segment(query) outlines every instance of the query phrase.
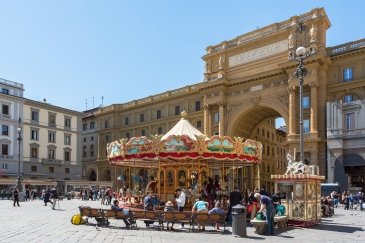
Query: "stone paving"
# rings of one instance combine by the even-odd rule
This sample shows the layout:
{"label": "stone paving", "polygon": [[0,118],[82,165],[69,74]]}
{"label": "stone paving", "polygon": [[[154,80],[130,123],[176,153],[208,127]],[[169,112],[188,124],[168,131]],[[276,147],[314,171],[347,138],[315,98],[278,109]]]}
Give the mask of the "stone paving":
{"label": "stone paving", "polygon": [[[97,228],[91,225],[72,225],[70,221],[72,215],[78,212],[77,207],[81,205],[88,205],[94,207],[101,207],[99,202],[72,200],[66,200],[60,201],[60,209],[52,210],[48,205],[46,208],[40,200],[35,201],[21,202],[21,207],[13,207],[12,202],[7,200],[0,200],[0,242],[34,242],[38,243],[45,242],[67,242],[71,243],[98,242],[157,243],[204,242],[255,242],[253,241],[265,242],[365,242],[365,212],[355,211],[346,211],[341,208],[337,209],[335,217],[328,218],[324,218],[321,225],[310,228],[289,228],[282,230],[275,229],[276,236],[263,236],[255,234],[252,226],[247,228],[248,238],[236,238],[231,235],[231,228],[227,227],[227,232],[224,234],[214,231],[212,227],[207,227],[207,232],[196,232],[192,233],[187,230],[177,230],[173,232],[146,228],[143,222],[138,222],[139,229],[134,229],[130,230],[124,229],[124,225],[122,221],[111,220],[111,225],[107,228]],[[94,223],[93,219],[89,223]]]}

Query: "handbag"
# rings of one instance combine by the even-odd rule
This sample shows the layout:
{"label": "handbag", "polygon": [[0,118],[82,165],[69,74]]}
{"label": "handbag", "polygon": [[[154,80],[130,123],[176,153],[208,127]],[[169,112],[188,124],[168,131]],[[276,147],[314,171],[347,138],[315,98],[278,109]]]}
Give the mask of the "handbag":
{"label": "handbag", "polygon": [[259,213],[257,213],[256,218],[258,220],[266,220],[266,219],[265,215],[261,212]]}

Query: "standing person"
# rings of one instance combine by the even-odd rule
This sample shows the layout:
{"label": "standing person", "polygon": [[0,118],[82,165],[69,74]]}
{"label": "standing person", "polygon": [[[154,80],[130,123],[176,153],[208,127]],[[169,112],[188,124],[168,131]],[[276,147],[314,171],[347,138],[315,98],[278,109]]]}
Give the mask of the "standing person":
{"label": "standing person", "polygon": [[347,210],[345,209],[349,210],[350,203],[349,196],[347,192],[344,192],[344,200],[345,208],[343,209]]}
{"label": "standing person", "polygon": [[260,193],[259,191],[260,195],[267,196],[268,198],[269,194],[266,190],[265,186],[262,186],[261,189]]}
{"label": "standing person", "polygon": [[208,179],[209,183],[207,186],[208,200],[208,204],[210,205],[214,205],[214,201],[216,197],[216,187],[214,183],[213,184],[213,180],[214,179],[210,178]]}
{"label": "standing person", "polygon": [[52,210],[55,210],[56,202],[57,204],[58,194],[57,190],[54,186],[51,191],[50,189],[50,192],[53,203],[52,201]]}
{"label": "standing person", "polygon": [[230,193],[229,206],[228,210],[227,215],[226,221],[231,221],[231,213],[232,207],[237,205],[241,203],[243,198],[242,195],[242,193],[240,192],[238,187],[236,187],[233,189],[235,190]]}
{"label": "standing person", "polygon": [[29,198],[30,200],[30,189],[29,188],[30,187],[26,188],[25,199],[26,202]]}
{"label": "standing person", "polygon": [[254,197],[259,201],[260,201],[261,207],[258,213],[262,213],[262,212],[266,211],[267,229],[267,234],[270,235],[274,235],[274,221],[275,211],[274,206],[270,198],[264,195],[262,195],[259,193],[255,193]]}
{"label": "standing person", "polygon": [[[192,208],[192,214],[194,214],[195,210],[198,213],[208,213],[208,203],[202,200],[202,199],[201,195],[198,200],[195,203]],[[202,230],[205,231],[205,227],[204,223],[198,223],[198,229],[199,231],[202,226]]]}
{"label": "standing person", "polygon": [[13,206],[15,207],[17,203],[18,208],[20,206],[19,203],[19,191],[17,187],[15,187],[13,193],[13,202],[14,200]]}
{"label": "standing person", "polygon": [[[177,204],[178,208],[179,213],[184,211],[185,201],[186,203],[186,197],[184,192],[179,188],[174,192],[176,192],[176,196],[177,198],[175,200]],[[180,227],[179,228],[179,229],[183,229],[184,227],[184,223],[182,222]]]}
{"label": "standing person", "polygon": [[53,204],[50,200],[51,192],[50,194],[50,189],[47,185],[46,191],[45,189],[44,201],[45,205],[43,206],[47,206],[47,204],[48,202],[52,204]]}

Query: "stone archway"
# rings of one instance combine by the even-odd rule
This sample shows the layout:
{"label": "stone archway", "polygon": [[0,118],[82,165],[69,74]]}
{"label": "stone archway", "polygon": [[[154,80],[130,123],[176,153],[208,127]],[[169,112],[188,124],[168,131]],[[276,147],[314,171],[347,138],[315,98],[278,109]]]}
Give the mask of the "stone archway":
{"label": "stone archway", "polygon": [[93,169],[89,174],[89,180],[92,181],[96,181],[97,180],[97,176],[95,171]]}

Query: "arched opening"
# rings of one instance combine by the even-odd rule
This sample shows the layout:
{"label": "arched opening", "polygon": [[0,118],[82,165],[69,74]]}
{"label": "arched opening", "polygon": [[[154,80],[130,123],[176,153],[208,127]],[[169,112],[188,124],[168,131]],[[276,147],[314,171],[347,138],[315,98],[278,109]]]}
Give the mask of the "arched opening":
{"label": "arched opening", "polygon": [[107,169],[108,170],[104,170],[103,175],[103,181],[111,181],[111,171]]}
{"label": "arched opening", "polygon": [[334,181],[339,183],[341,191],[348,190],[356,192],[361,191],[365,189],[365,159],[361,155],[354,153],[348,153],[350,154],[345,154],[337,158],[334,164],[335,168],[334,169]]}
{"label": "arched opening", "polygon": [[276,174],[285,174],[287,162],[285,156],[289,151],[286,137],[287,133],[286,121],[288,116],[286,112],[282,108],[276,109],[266,106],[256,106],[248,104],[248,105],[238,110],[236,114],[233,114],[228,125],[228,135],[233,136],[256,140],[263,144],[262,163],[259,165],[260,173],[253,167],[248,167],[232,172],[236,174],[237,182],[234,183],[242,188],[252,190],[258,186],[263,187],[270,193],[274,193],[274,184],[271,179],[271,175]]}
{"label": "arched opening", "polygon": [[92,181],[96,181],[97,179],[97,178],[96,174],[94,170],[92,170],[89,175],[89,180]]}

